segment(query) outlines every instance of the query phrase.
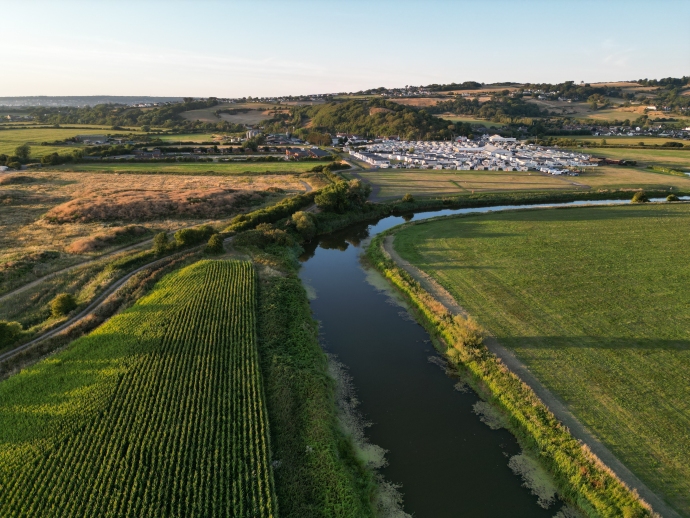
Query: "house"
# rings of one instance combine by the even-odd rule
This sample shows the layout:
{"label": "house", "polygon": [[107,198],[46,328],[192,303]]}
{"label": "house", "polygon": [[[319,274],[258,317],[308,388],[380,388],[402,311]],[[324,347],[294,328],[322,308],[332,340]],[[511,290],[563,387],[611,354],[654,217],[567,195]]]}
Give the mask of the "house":
{"label": "house", "polygon": [[309,156],[312,158],[325,158],[331,156],[331,153],[325,151],[318,148],[312,147],[312,148],[308,150]]}
{"label": "house", "polygon": [[108,137],[105,135],[78,135],[74,138],[79,141],[85,144],[98,145],[104,144],[108,142]]}
{"label": "house", "polygon": [[249,139],[250,139],[257,136],[261,134],[261,131],[254,129],[249,129],[246,133],[246,138]]}
{"label": "house", "polygon": [[297,159],[306,158],[310,156],[309,152],[303,149],[299,148],[287,148],[286,151],[286,156],[289,158]]}

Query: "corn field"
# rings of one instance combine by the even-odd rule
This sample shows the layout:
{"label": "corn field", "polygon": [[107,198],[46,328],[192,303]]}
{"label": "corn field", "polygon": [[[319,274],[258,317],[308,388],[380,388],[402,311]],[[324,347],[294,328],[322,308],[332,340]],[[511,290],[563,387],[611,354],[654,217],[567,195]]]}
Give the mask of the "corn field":
{"label": "corn field", "polygon": [[256,279],[251,263],[234,261],[202,261],[165,277],[146,297],[67,349],[0,383],[0,517],[169,517],[273,517],[277,512],[270,460],[269,433],[256,347]]}

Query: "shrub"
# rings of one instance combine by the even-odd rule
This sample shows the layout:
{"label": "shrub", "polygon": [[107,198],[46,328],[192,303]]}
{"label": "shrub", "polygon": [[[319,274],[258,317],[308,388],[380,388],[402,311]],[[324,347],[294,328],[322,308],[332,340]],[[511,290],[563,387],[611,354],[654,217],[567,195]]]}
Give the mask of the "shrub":
{"label": "shrub", "polygon": [[408,203],[413,203],[415,200],[413,196],[409,193],[407,193],[402,197],[402,201]]}
{"label": "shrub", "polygon": [[636,192],[631,201],[633,203],[644,203],[649,202],[649,198],[646,195],[644,191],[639,191],[637,192]]}
{"label": "shrub", "polygon": [[24,144],[19,146],[15,148],[15,154],[21,161],[25,161],[29,160],[31,152],[31,148],[28,144]]}
{"label": "shrub", "polygon": [[371,186],[358,180],[352,180],[348,182],[340,181],[325,188],[315,197],[314,202],[321,208],[326,211],[339,213],[341,214],[352,208],[361,207],[366,201],[371,192]]}
{"label": "shrub", "polygon": [[0,321],[0,348],[8,346],[15,342],[21,333],[22,331],[22,327],[20,323],[16,322]]}
{"label": "shrub", "polygon": [[162,232],[155,235],[153,242],[153,249],[156,254],[160,255],[166,252],[170,247],[170,243],[166,232]]}
{"label": "shrub", "polygon": [[677,195],[673,194],[669,194],[666,198],[666,201],[671,202],[679,201],[679,199]]}
{"label": "shrub", "polygon": [[196,228],[182,229],[174,233],[174,236],[176,244],[181,247],[194,245],[206,241],[212,236],[214,232],[213,228],[208,225],[203,225]]}
{"label": "shrub", "polygon": [[316,235],[316,226],[313,215],[307,212],[299,211],[292,216],[292,221],[295,225],[296,229],[305,240],[309,241]]}
{"label": "shrub", "polygon": [[9,162],[7,163],[7,167],[8,167],[15,170],[19,170],[21,169],[21,165],[19,162],[15,161],[11,162]]}
{"label": "shrub", "polygon": [[60,293],[51,301],[50,305],[51,313],[53,317],[60,317],[64,316],[68,314],[78,306],[74,297],[74,296],[68,293]]}
{"label": "shrub", "polygon": [[224,244],[223,239],[219,234],[213,234],[208,241],[207,246],[205,250],[207,253],[216,254],[221,254],[225,252]]}

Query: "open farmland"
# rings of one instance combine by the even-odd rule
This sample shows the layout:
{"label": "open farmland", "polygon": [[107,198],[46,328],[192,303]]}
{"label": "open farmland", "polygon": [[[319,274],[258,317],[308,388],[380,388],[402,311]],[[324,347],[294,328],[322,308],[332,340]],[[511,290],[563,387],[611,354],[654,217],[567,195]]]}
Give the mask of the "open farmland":
{"label": "open farmland", "polygon": [[690,204],[660,204],[655,205],[519,211],[439,220],[412,225],[396,233],[394,245],[399,254],[438,280],[468,313],[474,316],[501,344],[513,350],[528,367],[625,465],[683,515],[690,515],[690,379],[690,320],[688,316],[690,268],[681,258],[690,244],[688,234],[679,230],[690,224]]}
{"label": "open farmland", "polygon": [[625,148],[621,149],[613,148],[577,148],[578,152],[586,153],[596,156],[617,159],[633,160],[637,161],[638,165],[645,166],[653,165],[684,170],[690,172],[690,149],[680,149],[656,148],[646,149],[642,147],[638,148]]}
{"label": "open farmland", "polygon": [[415,170],[391,170],[359,171],[356,175],[372,183],[377,198],[399,197],[407,193],[420,196],[459,195],[477,192],[538,191],[553,190],[621,189],[678,190],[690,190],[690,178],[658,173],[638,168],[614,166],[591,167],[578,177],[562,176],[553,176],[534,171],[528,172],[505,171]]}
{"label": "open farmland", "polygon": [[681,139],[664,137],[636,136],[591,136],[571,136],[567,138],[579,141],[587,141],[601,144],[605,140],[607,145],[638,146],[640,142],[643,142],[645,146],[661,146],[667,142],[673,142],[690,145],[690,141]]}
{"label": "open farmland", "polygon": [[499,122],[495,122],[483,119],[474,118],[469,116],[458,115],[448,114],[442,114],[437,117],[456,123],[459,122],[472,124],[481,125],[488,128],[495,127],[497,128],[505,126],[505,124]]}
{"label": "open farmland", "polygon": [[91,334],[73,343],[68,349],[0,383],[0,480],[3,490],[0,508],[2,516],[196,516],[269,517],[277,514],[269,455],[268,426],[256,346],[255,276],[251,263],[234,261],[197,263],[162,279],[153,292]]}
{"label": "open farmland", "polygon": [[56,152],[63,154],[81,146],[77,144],[65,146],[42,146],[41,142],[51,142],[74,137],[81,134],[93,134],[97,132],[104,134],[113,133],[129,133],[129,131],[117,130],[98,130],[91,127],[73,129],[51,128],[38,128],[28,127],[25,129],[6,129],[0,130],[0,154],[13,155],[16,147],[28,143],[31,147],[31,153],[33,157],[41,157]]}

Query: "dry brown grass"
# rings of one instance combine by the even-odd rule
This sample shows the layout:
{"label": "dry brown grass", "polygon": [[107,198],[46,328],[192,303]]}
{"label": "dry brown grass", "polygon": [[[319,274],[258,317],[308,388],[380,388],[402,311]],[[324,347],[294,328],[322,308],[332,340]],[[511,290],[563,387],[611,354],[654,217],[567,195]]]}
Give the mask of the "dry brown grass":
{"label": "dry brown grass", "polygon": [[[197,209],[210,203],[189,203],[189,198],[208,196],[216,203],[226,194],[237,195],[229,190],[249,192],[264,191],[274,188],[284,189],[283,195],[304,192],[305,188],[298,175],[266,175],[188,176],[180,175],[91,173],[77,172],[30,172],[33,182],[19,184],[12,181],[20,175],[5,175],[0,190],[0,264],[9,263],[47,251],[62,251],[60,259],[51,263],[79,261],[83,256],[67,255],[67,248],[77,240],[109,232],[112,227],[135,222],[130,219],[107,221],[72,221],[61,224],[50,223],[43,215],[60,206],[83,206],[91,201],[95,206],[111,204],[108,194],[119,190],[121,202],[135,199],[122,195],[128,191],[142,198],[148,197],[157,204],[163,198],[178,199],[181,204],[185,195],[192,210],[179,214],[154,212],[157,216],[146,221],[146,226],[154,230],[172,230],[213,219],[217,216],[200,214]],[[277,200],[280,194],[264,200]],[[212,208],[214,214],[218,213],[219,208]]]}
{"label": "dry brown grass", "polygon": [[256,191],[244,190],[239,191],[217,187],[215,188],[172,191],[158,191],[147,189],[104,190],[83,192],[80,197],[55,207],[46,213],[45,218],[52,223],[107,221],[146,221],[174,217],[215,218],[234,213],[247,206],[260,202],[264,197]]}
{"label": "dry brown grass", "polygon": [[390,113],[393,111],[392,110],[384,108],[376,107],[372,107],[374,108],[370,108],[370,115],[374,115],[380,113]]}
{"label": "dry brown grass", "polygon": [[397,98],[395,99],[390,99],[390,100],[399,104],[410,106],[419,107],[427,107],[436,105],[439,102],[446,99],[434,98]]}
{"label": "dry brown grass", "polygon": [[123,227],[115,227],[103,232],[86,237],[77,239],[65,248],[65,251],[71,254],[84,254],[93,252],[107,248],[115,244],[124,239],[140,237],[148,233],[148,228],[137,225],[131,225]]}

